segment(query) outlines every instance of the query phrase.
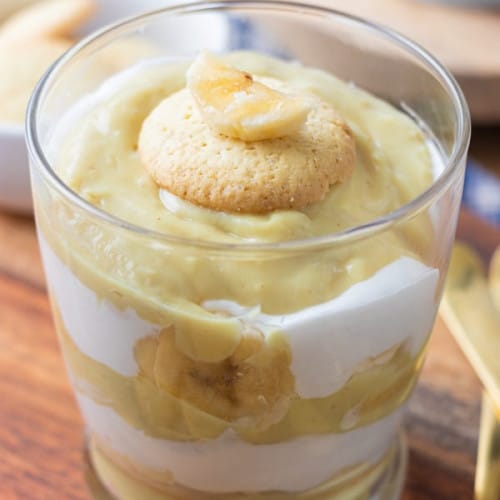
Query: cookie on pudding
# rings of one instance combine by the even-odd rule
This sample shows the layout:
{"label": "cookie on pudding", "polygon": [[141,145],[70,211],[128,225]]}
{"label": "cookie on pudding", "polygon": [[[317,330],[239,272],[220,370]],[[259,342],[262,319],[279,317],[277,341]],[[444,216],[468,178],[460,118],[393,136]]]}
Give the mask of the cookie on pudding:
{"label": "cookie on pudding", "polygon": [[202,65],[203,71],[194,78],[193,71],[188,72],[188,87],[168,97],[157,106],[144,122],[139,139],[139,152],[145,168],[160,187],[193,204],[218,211],[258,214],[283,209],[300,209],[322,200],[334,184],[347,180],[352,174],[355,163],[355,141],[351,130],[331,105],[311,95],[294,94],[280,82],[269,79],[256,81],[253,76],[230,67],[216,59],[213,67],[209,67],[215,57]]}

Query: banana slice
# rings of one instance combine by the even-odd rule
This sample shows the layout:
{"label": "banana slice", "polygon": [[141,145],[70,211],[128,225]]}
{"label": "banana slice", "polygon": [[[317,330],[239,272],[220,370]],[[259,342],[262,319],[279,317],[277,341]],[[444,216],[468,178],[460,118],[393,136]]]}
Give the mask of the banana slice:
{"label": "banana slice", "polygon": [[219,59],[207,53],[201,53],[194,61],[187,73],[187,86],[198,106],[205,122],[214,130],[223,135],[247,142],[278,138],[291,135],[303,125],[310,109],[304,99],[286,95],[254,80],[253,76],[228,65]]}
{"label": "banana slice", "polygon": [[[290,369],[291,358],[287,342],[278,334],[272,335],[267,339],[259,332],[249,329],[245,331],[239,344],[233,354],[225,360],[212,363],[192,360],[177,348],[174,327],[166,328],[158,337],[142,339],[135,351],[141,371],[153,384],[156,388],[214,418],[218,421],[222,420],[236,426],[254,430],[265,429],[282,419],[287,412],[294,389],[294,379]],[[184,415],[182,422],[188,417]]]}

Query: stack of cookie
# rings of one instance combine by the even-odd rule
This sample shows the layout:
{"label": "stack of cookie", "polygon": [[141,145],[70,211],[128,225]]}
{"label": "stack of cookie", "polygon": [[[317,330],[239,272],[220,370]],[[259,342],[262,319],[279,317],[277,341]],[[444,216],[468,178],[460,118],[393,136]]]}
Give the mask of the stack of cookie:
{"label": "stack of cookie", "polygon": [[37,82],[48,67],[74,43],[74,31],[95,13],[96,7],[94,0],[44,0],[16,12],[0,26],[0,70],[2,74],[0,81],[0,122],[18,124],[23,122],[28,100]]}

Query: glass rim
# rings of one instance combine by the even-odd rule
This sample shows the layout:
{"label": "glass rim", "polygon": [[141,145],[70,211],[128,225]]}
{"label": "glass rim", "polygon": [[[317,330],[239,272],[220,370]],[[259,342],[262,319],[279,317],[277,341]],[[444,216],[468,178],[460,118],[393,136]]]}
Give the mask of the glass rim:
{"label": "glass rim", "polygon": [[[28,105],[25,129],[29,156],[35,161],[46,182],[69,202],[101,221],[137,235],[170,244],[210,250],[238,252],[263,252],[315,250],[356,241],[380,232],[398,223],[415,217],[444,192],[458,174],[461,162],[467,151],[471,134],[470,113],[464,96],[454,77],[437,59],[421,46],[394,30],[354,15],[326,7],[285,0],[217,0],[213,1],[198,1],[164,7],[122,19],[93,32],[72,47],[49,68],[37,85]],[[452,100],[457,118],[457,139],[441,173],[426,190],[399,208],[366,223],[324,235],[308,238],[269,243],[225,243],[182,237],[149,229],[127,221],[111,214],[90,203],[69,187],[57,174],[46,157],[38,133],[38,119],[40,107],[44,97],[59,74],[72,59],[95,42],[122,29],[126,29],[163,15],[177,15],[240,10],[246,8],[264,11],[273,9],[317,16],[325,18],[331,17],[343,19],[383,37],[415,57],[433,72],[433,76],[439,80]]]}

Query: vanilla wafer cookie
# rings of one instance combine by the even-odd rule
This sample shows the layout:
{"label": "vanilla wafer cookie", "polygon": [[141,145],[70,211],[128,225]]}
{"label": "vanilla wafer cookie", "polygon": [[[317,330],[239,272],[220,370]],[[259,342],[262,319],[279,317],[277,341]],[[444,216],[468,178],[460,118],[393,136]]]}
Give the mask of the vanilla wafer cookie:
{"label": "vanilla wafer cookie", "polygon": [[315,98],[310,98],[311,110],[302,128],[289,136],[273,139],[249,142],[231,138],[215,133],[205,122],[190,92],[184,89],[164,100],[144,122],[139,140],[139,150],[143,164],[158,185],[181,198],[200,206],[220,211],[250,213],[263,213],[281,209],[299,209],[322,200],[334,184],[346,180],[353,172],[355,161],[355,148],[353,135],[348,126],[328,104]]}
{"label": "vanilla wafer cookie", "polygon": [[51,37],[65,37],[69,36],[94,13],[97,7],[94,0],[46,0],[22,9],[10,17],[0,28],[0,42],[20,42],[28,40]]}
{"label": "vanilla wafer cookie", "polygon": [[14,50],[7,46],[0,45],[0,71],[2,75],[0,79],[0,122],[23,123],[26,109],[30,96],[38,81],[51,64],[72,45],[72,41],[64,39],[42,39],[21,44]]}

